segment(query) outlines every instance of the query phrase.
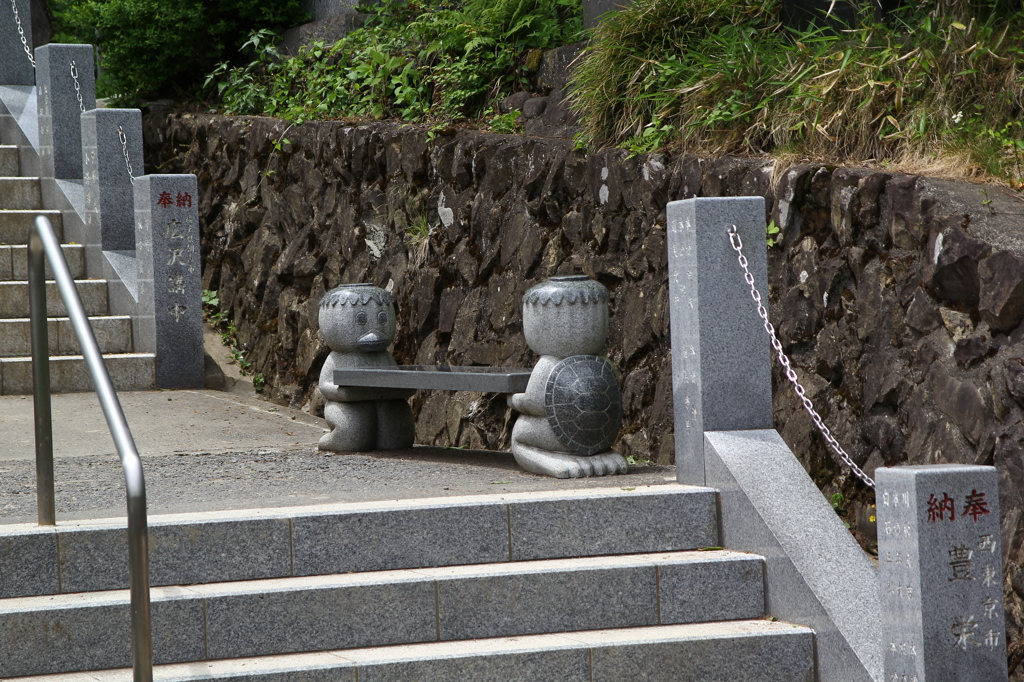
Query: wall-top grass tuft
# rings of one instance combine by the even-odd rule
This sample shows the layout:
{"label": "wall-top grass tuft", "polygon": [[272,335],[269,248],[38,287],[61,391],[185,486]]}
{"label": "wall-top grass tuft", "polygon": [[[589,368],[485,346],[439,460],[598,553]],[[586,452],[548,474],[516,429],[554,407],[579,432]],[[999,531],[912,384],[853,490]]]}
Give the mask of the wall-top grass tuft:
{"label": "wall-top grass tuft", "polygon": [[610,16],[594,32],[572,81],[572,99],[583,129],[582,140],[594,146],[621,146],[640,152],[666,147],[702,154],[796,155],[836,161],[866,160],[914,166],[956,164],[1020,182],[1024,175],[1020,118],[1024,101],[1024,14],[1007,12],[1001,3],[937,3],[905,8],[881,21],[870,13],[861,16],[856,28],[792,32],[781,25],[777,0],[639,0],[629,8]]}

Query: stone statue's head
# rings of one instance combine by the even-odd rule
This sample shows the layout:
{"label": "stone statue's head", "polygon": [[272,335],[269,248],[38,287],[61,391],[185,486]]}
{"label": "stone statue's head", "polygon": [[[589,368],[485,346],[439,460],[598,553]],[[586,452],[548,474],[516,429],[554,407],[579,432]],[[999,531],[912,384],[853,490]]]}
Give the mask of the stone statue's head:
{"label": "stone statue's head", "polygon": [[393,299],[390,293],[374,285],[361,283],[338,286],[325,294],[320,303],[319,318],[320,329],[327,344],[334,352],[374,352],[386,350],[395,338],[396,324]]}
{"label": "stone statue's head", "polygon": [[608,291],[602,284],[585,276],[555,276],[527,291],[523,299],[523,323],[526,340],[531,349],[538,354],[560,357],[575,355],[598,355],[605,346],[608,329]]}

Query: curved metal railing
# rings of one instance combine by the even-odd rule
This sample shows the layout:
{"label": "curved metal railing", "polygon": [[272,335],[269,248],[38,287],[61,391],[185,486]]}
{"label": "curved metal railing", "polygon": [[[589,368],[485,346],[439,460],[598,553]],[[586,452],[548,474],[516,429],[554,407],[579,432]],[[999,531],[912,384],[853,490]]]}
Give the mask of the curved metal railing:
{"label": "curved metal railing", "polygon": [[29,239],[28,250],[29,290],[37,472],[38,517],[40,525],[55,525],[55,513],[48,341],[46,303],[45,262],[49,263],[75,332],[125,473],[127,494],[131,613],[132,655],[135,682],[152,682],[152,649],[148,563],[148,539],[145,486],[141,462],[134,441],[97,344],[73,279],[50,221],[44,216],[37,216]]}

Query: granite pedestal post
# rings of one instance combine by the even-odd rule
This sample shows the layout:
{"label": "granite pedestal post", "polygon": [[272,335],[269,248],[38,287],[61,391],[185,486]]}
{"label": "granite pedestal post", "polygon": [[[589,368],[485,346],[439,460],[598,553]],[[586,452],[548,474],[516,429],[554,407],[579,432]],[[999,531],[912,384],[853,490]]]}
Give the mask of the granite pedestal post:
{"label": "granite pedestal post", "polygon": [[195,175],[146,175],[136,178],[134,186],[136,256],[138,263],[138,316],[134,319],[136,350],[155,352],[157,384],[160,388],[203,388],[204,378],[197,183]]}
{"label": "granite pedestal post", "polygon": [[122,274],[117,262],[134,257],[135,241],[134,193],[118,131],[124,131],[133,176],[141,175],[143,163],[141,112],[136,109],[93,109],[81,114],[82,146],[87,267],[89,272],[103,272],[108,260],[123,278],[133,279],[134,263]]}
{"label": "granite pedestal post", "polygon": [[[83,178],[81,120],[82,110],[96,109],[93,49],[92,45],[48,44],[36,50],[40,153],[43,176],[59,179],[79,179]],[[78,82],[78,91],[72,73],[73,62]],[[82,101],[77,100],[80,92]]]}
{"label": "granite pedestal post", "polygon": [[765,206],[763,197],[736,197],[732,198],[697,198],[672,202],[667,205],[670,306],[677,480],[682,484],[705,485],[704,432],[773,429],[770,345],[727,233],[736,224],[751,272],[766,302],[767,298],[767,268]]}
{"label": "granite pedestal post", "polygon": [[[0,85],[35,85],[35,70],[27,55],[19,33],[12,4],[9,0],[5,0],[0,7]],[[31,0],[14,0],[17,7],[20,24],[29,48],[33,48],[31,10]]]}
{"label": "granite pedestal post", "polygon": [[879,590],[882,607],[886,682],[946,682],[976,680],[995,682],[1007,680],[1007,668],[997,473],[994,467],[946,464],[877,469],[875,474],[878,533]]}

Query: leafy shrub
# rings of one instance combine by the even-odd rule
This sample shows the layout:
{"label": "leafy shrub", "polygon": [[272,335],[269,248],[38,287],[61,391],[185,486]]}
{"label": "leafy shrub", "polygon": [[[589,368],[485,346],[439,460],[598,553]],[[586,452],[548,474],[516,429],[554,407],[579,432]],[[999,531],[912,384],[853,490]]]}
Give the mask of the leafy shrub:
{"label": "leafy shrub", "polygon": [[1019,121],[1024,103],[1024,15],[1002,11],[998,2],[972,4],[950,1],[906,8],[883,24],[872,15],[864,15],[857,28],[840,32],[789,32],[778,21],[778,0],[639,0],[629,8],[612,16],[598,27],[571,80],[572,98],[583,127],[582,141],[596,146],[613,145],[643,151],[669,146],[697,153],[793,154],[840,161],[847,159],[890,161],[920,166],[935,161],[967,165],[1019,181],[1024,175],[1019,159],[1024,148]]}
{"label": "leafy shrub", "polygon": [[297,57],[282,57],[272,45],[272,36],[266,32],[254,33],[244,47],[253,53],[253,62],[241,68],[222,63],[207,77],[228,113],[263,114],[293,119],[362,117],[419,120],[435,117],[477,117],[500,95],[513,89],[526,78],[527,57],[536,50],[574,42],[582,36],[579,0],[466,0],[462,2],[444,2],[433,8],[408,0],[383,0],[381,4],[364,9],[372,13],[365,27],[350,34],[332,46],[317,44],[301,49]]}
{"label": "leafy shrub", "polygon": [[237,54],[238,47],[254,29],[265,28],[279,30],[301,23],[305,16],[296,0],[219,0],[215,3],[196,0],[51,0],[60,39],[96,44],[100,50],[102,75],[97,87],[99,96],[113,96],[118,103],[125,104],[142,97],[164,94],[191,94],[216,64]]}

